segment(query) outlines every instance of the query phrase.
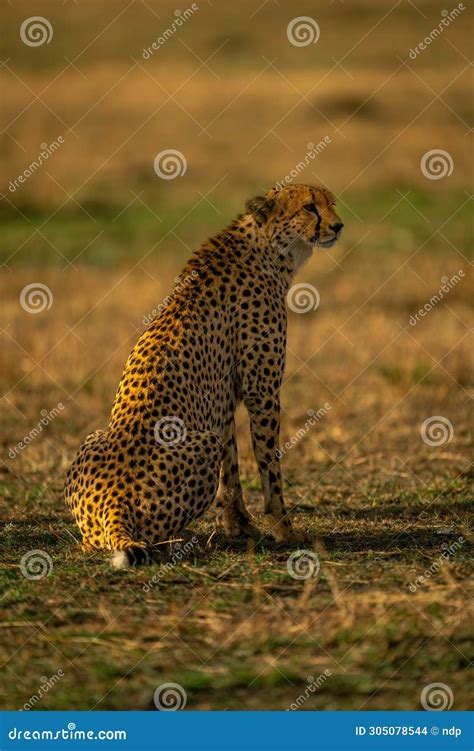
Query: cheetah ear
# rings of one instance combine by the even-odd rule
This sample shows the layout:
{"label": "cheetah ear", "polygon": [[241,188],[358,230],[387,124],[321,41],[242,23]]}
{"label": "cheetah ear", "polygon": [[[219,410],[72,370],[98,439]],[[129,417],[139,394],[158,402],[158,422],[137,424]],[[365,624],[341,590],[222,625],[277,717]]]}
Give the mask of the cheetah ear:
{"label": "cheetah ear", "polygon": [[266,222],[275,205],[275,201],[264,196],[257,196],[248,200],[245,205],[246,211],[252,214],[258,224],[261,225]]}

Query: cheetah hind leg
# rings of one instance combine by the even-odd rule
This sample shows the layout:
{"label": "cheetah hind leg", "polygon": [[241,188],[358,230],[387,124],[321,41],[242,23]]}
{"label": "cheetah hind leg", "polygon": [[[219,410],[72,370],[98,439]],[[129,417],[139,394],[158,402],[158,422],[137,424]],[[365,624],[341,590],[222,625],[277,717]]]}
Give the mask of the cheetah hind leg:
{"label": "cheetah hind leg", "polygon": [[[214,500],[218,485],[219,469],[222,453],[222,443],[218,434],[211,431],[197,431],[189,430],[176,445],[162,446],[159,461],[167,465],[169,470],[173,469],[178,470],[169,475],[174,479],[175,487],[167,490],[167,496],[174,504],[176,510],[183,512],[176,531],[186,526],[191,521],[199,517]],[[106,547],[115,551],[111,561],[113,568],[120,569],[138,565],[152,564],[154,556],[153,540],[137,540],[133,510],[127,504],[119,503],[110,505],[106,512],[104,523]],[[187,479],[179,470],[191,469],[191,476]],[[164,540],[168,534],[164,529]]]}
{"label": "cheetah hind leg", "polygon": [[241,491],[229,490],[221,485],[217,496],[216,503],[218,514],[218,525],[229,539],[236,539],[248,537],[256,539],[260,539],[264,536],[260,530],[253,524],[250,516],[244,504]]}

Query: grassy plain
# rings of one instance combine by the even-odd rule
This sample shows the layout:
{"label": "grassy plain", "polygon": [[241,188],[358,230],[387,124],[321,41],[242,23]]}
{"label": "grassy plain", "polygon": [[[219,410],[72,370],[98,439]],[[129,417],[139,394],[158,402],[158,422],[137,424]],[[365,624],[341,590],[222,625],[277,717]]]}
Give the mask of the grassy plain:
{"label": "grassy plain", "polygon": [[[319,43],[302,48],[289,44],[285,30],[294,13],[283,3],[204,4],[149,61],[140,54],[173,20],[174,6],[166,2],[45,3],[42,11],[55,28],[51,43],[35,48],[22,44],[17,29],[38,8],[26,0],[5,7],[5,64],[0,74],[4,95],[2,149],[5,183],[0,209],[4,318],[2,369],[4,463],[1,468],[1,707],[21,708],[50,675],[65,674],[34,706],[43,709],[154,709],[153,692],[162,682],[180,683],[187,692],[189,709],[285,709],[304,696],[301,709],[417,709],[424,686],[441,681],[451,687],[454,709],[468,708],[470,541],[472,498],[472,366],[470,268],[472,241],[469,146],[472,101],[466,71],[470,34],[469,19],[458,19],[415,61],[408,53],[440,20],[437,4],[358,2],[355,10],[347,4],[301,5],[297,12],[318,17]],[[185,534],[199,542],[146,593],[142,586],[163,567],[112,573],[104,556],[84,556],[61,496],[65,469],[86,433],[105,425],[125,359],[143,326],[142,319],[165,298],[191,249],[241,211],[245,199],[283,178],[327,134],[332,141],[301,173],[301,182],[323,182],[335,191],[346,227],[339,247],[316,253],[297,279],[315,285],[321,297],[317,311],[290,314],[288,361],[283,396],[283,443],[304,427],[308,410],[330,405],[324,416],[283,457],[285,493],[296,526],[311,531],[321,567],[316,579],[294,581],[286,570],[290,550],[265,537],[256,545],[230,543],[214,531],[212,512]],[[263,529],[261,492],[244,412],[238,414],[240,460],[247,503]],[[187,172],[174,180],[159,180],[152,167],[156,153],[170,147],[186,156]],[[430,180],[420,170],[421,155],[434,148],[447,150],[455,164],[451,176]],[[52,290],[52,306],[36,316],[18,304],[23,287],[40,282]],[[50,575],[34,581],[21,575],[20,559],[36,548],[48,552],[53,565]],[[62,135],[65,144],[17,190],[7,187],[35,158],[41,147]],[[421,425],[432,416],[444,416],[452,426],[451,441],[432,447],[421,440]],[[466,275],[414,326],[409,321],[459,270]],[[27,447],[11,456],[12,449],[60,402],[64,408]],[[326,670],[331,673],[315,692],[307,687]]]}

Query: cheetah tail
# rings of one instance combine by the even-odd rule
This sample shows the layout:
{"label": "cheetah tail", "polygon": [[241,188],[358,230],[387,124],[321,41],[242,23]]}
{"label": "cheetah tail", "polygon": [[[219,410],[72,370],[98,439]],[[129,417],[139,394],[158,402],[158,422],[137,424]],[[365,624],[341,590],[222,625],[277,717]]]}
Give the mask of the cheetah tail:
{"label": "cheetah tail", "polygon": [[149,565],[151,562],[151,556],[149,551],[139,543],[135,545],[128,545],[126,548],[117,550],[114,552],[110,561],[112,568],[116,570],[120,570],[128,568],[132,566]]}

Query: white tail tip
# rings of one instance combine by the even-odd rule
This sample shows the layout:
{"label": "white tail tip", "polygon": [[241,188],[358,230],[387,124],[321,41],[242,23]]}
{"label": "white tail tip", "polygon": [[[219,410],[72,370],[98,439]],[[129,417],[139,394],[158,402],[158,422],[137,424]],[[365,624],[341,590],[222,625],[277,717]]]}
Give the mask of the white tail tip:
{"label": "white tail tip", "polygon": [[120,570],[125,569],[130,567],[130,563],[126,551],[122,550],[120,551],[115,551],[111,559],[111,564],[112,568],[116,570]]}

